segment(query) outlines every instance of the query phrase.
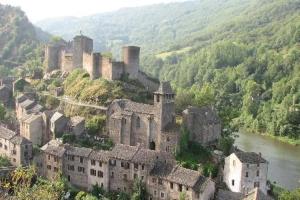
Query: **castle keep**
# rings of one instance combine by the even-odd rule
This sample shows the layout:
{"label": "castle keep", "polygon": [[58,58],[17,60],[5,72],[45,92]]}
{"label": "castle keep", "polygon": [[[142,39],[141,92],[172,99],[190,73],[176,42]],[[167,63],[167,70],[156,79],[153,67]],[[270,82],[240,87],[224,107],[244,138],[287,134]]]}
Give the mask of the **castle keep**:
{"label": "castle keep", "polygon": [[139,70],[140,66],[140,47],[134,46],[127,46],[122,48],[123,56],[123,61],[114,61],[110,58],[102,54],[97,52],[93,52],[93,41],[92,39],[82,35],[79,35],[74,37],[73,41],[69,42],[60,41],[58,42],[53,42],[45,47],[45,59],[44,63],[46,68],[46,72],[51,72],[54,70],[61,70],[65,72],[70,72],[77,68],[81,68],[86,70],[89,74],[92,79],[96,79],[101,77],[108,80],[118,80],[124,75],[128,76],[131,79],[139,80],[144,86],[150,90],[155,91],[158,87],[158,83],[154,81],[144,73]]}

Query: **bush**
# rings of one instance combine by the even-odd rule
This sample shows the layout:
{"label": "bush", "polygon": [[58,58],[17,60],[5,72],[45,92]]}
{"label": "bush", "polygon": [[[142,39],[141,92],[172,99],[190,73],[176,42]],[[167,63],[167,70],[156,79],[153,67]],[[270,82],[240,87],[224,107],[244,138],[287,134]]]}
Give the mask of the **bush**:
{"label": "bush", "polygon": [[96,135],[101,132],[102,132],[105,126],[105,122],[106,118],[105,116],[93,116],[91,119],[87,120],[86,125],[86,129],[89,135]]}
{"label": "bush", "polygon": [[11,164],[8,158],[6,157],[4,157],[0,156],[0,167],[6,167],[11,166]]}

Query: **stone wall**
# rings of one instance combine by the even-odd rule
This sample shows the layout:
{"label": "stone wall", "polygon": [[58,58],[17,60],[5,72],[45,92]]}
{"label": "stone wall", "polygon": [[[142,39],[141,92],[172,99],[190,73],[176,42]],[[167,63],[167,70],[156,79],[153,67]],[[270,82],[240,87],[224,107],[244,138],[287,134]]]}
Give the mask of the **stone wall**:
{"label": "stone wall", "polygon": [[139,71],[137,79],[139,80],[148,91],[153,92],[157,90],[159,86],[159,81],[156,81],[148,76],[143,72]]}
{"label": "stone wall", "polygon": [[62,51],[61,56],[61,70],[67,72],[71,72],[73,69],[73,55],[71,53],[67,53],[64,51]]}
{"label": "stone wall", "polygon": [[122,76],[124,72],[124,63],[122,62],[112,62],[112,79],[110,80],[119,80]]}
{"label": "stone wall", "polygon": [[54,70],[60,69],[60,67],[59,60],[61,47],[57,45],[47,45],[45,49],[45,61],[44,63],[46,67],[46,72],[50,72]]}
{"label": "stone wall", "polygon": [[112,80],[112,60],[110,58],[103,56],[101,58],[101,75],[103,78],[108,80]]}

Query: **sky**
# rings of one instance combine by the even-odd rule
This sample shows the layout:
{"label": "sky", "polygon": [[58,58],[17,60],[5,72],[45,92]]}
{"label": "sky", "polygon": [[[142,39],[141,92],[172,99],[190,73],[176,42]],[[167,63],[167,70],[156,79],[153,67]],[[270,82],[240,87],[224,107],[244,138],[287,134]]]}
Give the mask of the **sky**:
{"label": "sky", "polygon": [[19,6],[27,15],[32,22],[36,22],[48,18],[53,18],[65,16],[73,16],[78,17],[90,15],[97,13],[113,11],[117,10],[124,7],[132,7],[162,3],[167,3],[172,2],[183,1],[185,0],[0,0],[0,4],[7,4],[15,6]]}

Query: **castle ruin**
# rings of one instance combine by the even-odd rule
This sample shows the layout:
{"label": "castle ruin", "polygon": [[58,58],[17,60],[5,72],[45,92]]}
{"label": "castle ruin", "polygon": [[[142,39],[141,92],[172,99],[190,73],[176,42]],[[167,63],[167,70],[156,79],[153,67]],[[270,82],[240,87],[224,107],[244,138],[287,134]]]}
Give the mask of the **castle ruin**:
{"label": "castle ruin", "polygon": [[73,41],[68,42],[62,41],[57,42],[53,42],[47,45],[45,49],[45,60],[44,62],[47,73],[51,72],[55,70],[60,70],[66,72],[72,72],[74,69],[79,68],[85,69],[89,74],[92,80],[99,78],[103,78],[107,80],[119,80],[124,75],[131,79],[138,80],[149,90],[154,91],[159,87],[159,83],[155,81],[140,70],[140,47],[134,46],[126,46],[122,48],[123,56],[123,61],[114,61],[110,58],[98,52],[93,52],[93,40],[87,36],[81,35],[73,37]]}

